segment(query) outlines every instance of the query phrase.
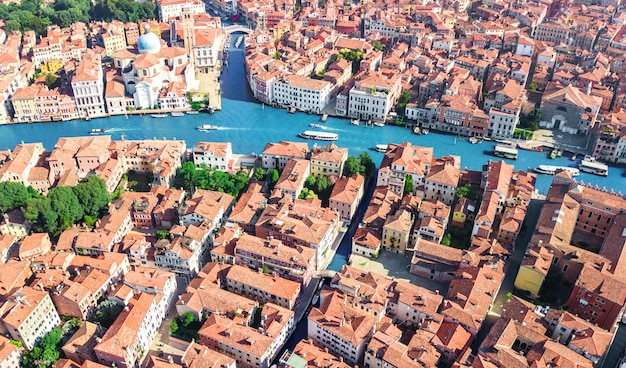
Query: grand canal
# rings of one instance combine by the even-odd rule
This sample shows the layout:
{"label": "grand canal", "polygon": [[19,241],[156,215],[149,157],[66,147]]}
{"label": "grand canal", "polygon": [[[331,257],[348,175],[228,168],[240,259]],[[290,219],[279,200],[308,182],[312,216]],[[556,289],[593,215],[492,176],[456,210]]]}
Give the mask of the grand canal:
{"label": "grand canal", "polygon": [[[82,121],[50,123],[16,124],[0,126],[0,149],[12,148],[20,142],[42,142],[49,151],[60,137],[85,136],[91,128],[103,128],[115,139],[172,139],[185,140],[189,148],[199,141],[213,141],[232,142],[234,153],[260,153],[267,142],[276,142],[280,140],[303,141],[297,134],[310,128],[308,124],[319,123],[319,116],[302,113],[291,114],[285,111],[256,103],[247,85],[243,63],[243,50],[231,46],[229,57],[229,67],[224,70],[222,76],[222,110],[211,115],[203,114],[157,119],[146,116],[120,116]],[[461,138],[432,132],[427,135],[416,135],[406,128],[393,126],[377,127],[353,126],[348,120],[330,117],[324,125],[325,130],[339,134],[337,145],[349,148],[350,154],[355,155],[368,151],[376,163],[380,162],[383,154],[371,150],[377,144],[409,142],[415,145],[433,146],[436,156],[450,154],[462,156],[461,167],[478,170],[489,160],[499,159],[491,155],[494,143],[489,142],[473,145]],[[576,166],[567,156],[550,161],[546,153],[520,150],[518,160],[510,161],[518,170],[533,168],[541,164]],[[625,187],[624,169],[611,167],[607,178],[582,173],[577,179],[617,191]],[[552,177],[538,174],[537,187],[541,193],[546,193]],[[218,130],[203,132],[195,130],[196,125],[209,124],[219,126]]]}

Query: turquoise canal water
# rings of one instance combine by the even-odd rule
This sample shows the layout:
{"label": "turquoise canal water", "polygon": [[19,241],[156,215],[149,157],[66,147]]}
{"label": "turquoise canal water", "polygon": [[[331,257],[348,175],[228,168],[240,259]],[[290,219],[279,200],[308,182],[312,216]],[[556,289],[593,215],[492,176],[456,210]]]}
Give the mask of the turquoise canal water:
{"label": "turquoise canal water", "polygon": [[[254,100],[246,82],[242,49],[231,46],[229,57],[229,67],[222,73],[222,110],[211,114],[189,115],[156,119],[149,116],[120,116],[82,121],[51,123],[19,124],[0,126],[0,149],[12,148],[20,142],[42,142],[47,150],[51,150],[59,137],[86,136],[91,128],[103,128],[115,139],[168,139],[186,140],[188,147],[193,147],[197,141],[211,141],[232,142],[234,153],[260,153],[267,142],[276,142],[280,140],[305,141],[296,135],[305,130],[316,130],[308,125],[320,122],[326,131],[337,133],[339,138],[337,145],[349,148],[350,154],[357,155],[366,150],[379,164],[383,154],[372,150],[375,145],[408,141],[415,145],[433,146],[436,156],[451,154],[462,156],[461,167],[478,171],[487,160],[500,160],[491,155],[495,143],[489,142],[473,145],[461,138],[432,132],[427,135],[415,135],[408,129],[394,126],[376,127],[354,126],[348,120],[329,117],[326,123],[321,123],[319,116],[302,113],[289,114],[285,109],[277,109],[259,104]],[[550,160],[546,153],[520,150],[518,160],[506,160],[519,169],[533,168],[541,164],[576,166],[575,162],[566,157]],[[583,173],[577,179],[617,191],[625,187],[624,169],[611,167],[607,178]],[[537,187],[543,194],[547,191],[552,177],[538,174]],[[199,132],[194,128],[202,124],[218,125],[218,130]],[[308,143],[313,146],[314,140]]]}

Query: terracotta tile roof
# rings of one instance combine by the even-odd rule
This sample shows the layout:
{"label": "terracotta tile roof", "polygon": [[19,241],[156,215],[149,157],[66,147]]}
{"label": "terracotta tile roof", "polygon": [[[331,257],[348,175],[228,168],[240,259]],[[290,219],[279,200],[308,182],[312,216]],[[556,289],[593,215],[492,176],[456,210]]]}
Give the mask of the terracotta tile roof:
{"label": "terracotta tile roof", "polygon": [[43,301],[46,297],[51,304],[50,298],[47,292],[41,291],[27,286],[22,288],[17,292],[15,292],[3,306],[3,311],[6,311],[2,317],[4,322],[13,326],[18,327],[25,323],[27,319]]}
{"label": "terracotta tile roof", "polygon": [[245,266],[233,265],[227,273],[226,278],[228,280],[232,280],[240,284],[250,286],[269,294],[278,296],[287,300],[294,300],[300,292],[300,283],[279,277],[274,277],[271,275],[266,275],[252,270]]}
{"label": "terracotta tile roof", "polygon": [[268,143],[265,147],[263,151],[263,155],[276,155],[296,158],[300,158],[304,159],[308,151],[308,143],[292,142],[282,141],[278,143]]}
{"label": "terracotta tile roof", "polygon": [[469,346],[470,342],[472,339],[472,335],[468,332],[458,323],[444,321],[431,342],[436,346],[440,346],[452,352],[456,356],[460,356]]}
{"label": "terracotta tile roof", "polygon": [[[266,303],[263,308],[262,314],[270,317],[264,326],[265,333],[261,333],[256,329],[240,324],[215,314],[210,316],[198,332],[202,339],[210,339],[233,349],[248,353],[252,356],[260,358],[265,355],[268,349],[273,342],[276,335],[266,331],[280,331],[293,317],[293,312],[270,303]],[[270,314],[270,310],[276,312]]]}
{"label": "terracotta tile roof", "polygon": [[311,261],[315,256],[315,250],[305,247],[300,246],[294,247],[290,247],[283,245],[279,239],[268,240],[247,234],[243,234],[240,238],[235,241],[235,254],[243,253],[248,256],[251,255],[259,256],[263,259],[270,260],[279,264],[283,267],[294,268],[302,268],[307,269]]}
{"label": "terracotta tile roof", "polygon": [[193,343],[186,350],[181,360],[186,368],[218,368],[235,366],[235,359],[231,357],[215,351],[197,343]]}
{"label": "terracotta tile roof", "polygon": [[377,249],[381,246],[382,233],[381,231],[374,229],[370,227],[358,227],[353,237],[353,242],[359,245],[359,246],[366,247],[370,249]]}
{"label": "terracotta tile roof", "polygon": [[362,188],[364,184],[364,177],[358,174],[356,174],[348,178],[343,177],[336,181],[330,196],[330,200],[336,201],[341,203],[345,203],[352,204],[357,198],[359,192]]}
{"label": "terracotta tile roof", "polygon": [[126,357],[129,349],[131,352],[136,346],[136,342],[138,338],[137,334],[153,306],[156,296],[152,294],[145,293],[141,293],[131,300],[128,311],[123,310],[112,325],[103,336],[101,342],[96,345],[95,350],[114,357]]}
{"label": "terracotta tile roof", "polygon": [[344,300],[340,293],[334,292],[325,298],[319,308],[313,308],[310,312],[308,317],[309,323],[316,323],[321,329],[326,330],[355,346],[359,346],[363,340],[368,338],[373,332],[377,321],[376,318],[365,312],[354,308],[344,303]]}
{"label": "terracotta tile roof", "polygon": [[201,286],[197,288],[188,287],[186,293],[182,294],[180,299],[176,304],[180,306],[185,306],[203,315],[214,314],[223,316],[229,319],[236,319],[237,314],[242,315],[246,320],[254,310],[258,303],[250,299],[227,291],[219,288],[215,285],[208,284],[207,286]]}
{"label": "terracotta tile roof", "polygon": [[302,340],[294,347],[293,353],[306,360],[310,367],[349,368],[352,366],[342,361],[343,359],[339,357],[336,357],[327,351],[327,349],[322,349],[314,345],[312,341],[308,340]]}
{"label": "terracotta tile roof", "polygon": [[605,271],[603,272],[599,271],[590,265],[585,264],[579,275],[575,285],[594,293],[599,296],[619,305],[624,305],[626,302],[626,281],[620,277],[612,275]]}

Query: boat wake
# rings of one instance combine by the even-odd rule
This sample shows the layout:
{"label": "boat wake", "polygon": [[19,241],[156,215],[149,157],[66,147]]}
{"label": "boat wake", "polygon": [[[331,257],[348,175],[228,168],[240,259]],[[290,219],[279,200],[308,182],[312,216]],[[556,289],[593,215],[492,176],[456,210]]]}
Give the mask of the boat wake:
{"label": "boat wake", "polygon": [[216,130],[235,130],[237,131],[252,130],[248,128],[244,128],[228,127],[224,127],[218,126]]}

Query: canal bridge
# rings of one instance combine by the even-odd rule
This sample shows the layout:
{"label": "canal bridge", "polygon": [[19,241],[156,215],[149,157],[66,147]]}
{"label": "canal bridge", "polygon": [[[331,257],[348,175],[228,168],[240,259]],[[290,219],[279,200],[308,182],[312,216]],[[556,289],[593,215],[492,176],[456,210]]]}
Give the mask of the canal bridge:
{"label": "canal bridge", "polygon": [[251,29],[244,26],[238,24],[234,24],[234,25],[223,27],[223,31],[228,34],[231,34],[236,32],[240,32],[248,34],[252,32],[252,30]]}

